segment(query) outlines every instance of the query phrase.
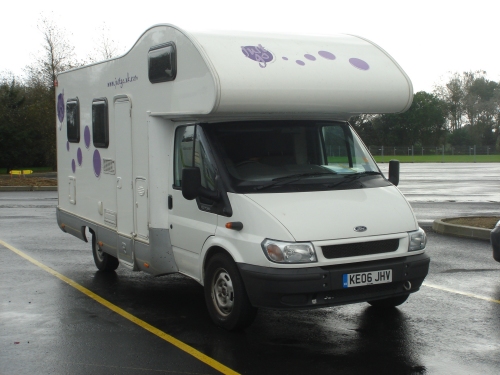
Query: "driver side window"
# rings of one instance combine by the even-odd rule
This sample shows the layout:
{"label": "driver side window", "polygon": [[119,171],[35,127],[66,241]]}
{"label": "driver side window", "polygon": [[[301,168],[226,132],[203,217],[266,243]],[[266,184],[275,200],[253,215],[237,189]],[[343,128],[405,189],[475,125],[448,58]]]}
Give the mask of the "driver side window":
{"label": "driver side window", "polygon": [[199,167],[201,174],[201,185],[206,188],[213,191],[215,190],[215,180],[216,172],[213,161],[207,151],[206,142],[203,131],[200,126],[190,125],[178,127],[175,134],[174,159],[174,187],[181,188],[182,184],[182,169],[186,167]]}

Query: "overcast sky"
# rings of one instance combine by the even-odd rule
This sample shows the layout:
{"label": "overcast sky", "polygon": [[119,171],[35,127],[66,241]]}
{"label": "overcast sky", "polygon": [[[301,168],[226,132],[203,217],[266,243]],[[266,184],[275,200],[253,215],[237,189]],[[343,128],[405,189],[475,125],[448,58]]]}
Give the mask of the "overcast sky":
{"label": "overcast sky", "polygon": [[98,31],[105,25],[110,31],[108,35],[127,51],[132,46],[144,30],[157,23],[170,23],[186,30],[237,30],[267,32],[286,32],[310,34],[328,34],[345,33],[363,36],[379,45],[395,58],[412,80],[415,93],[422,90],[432,91],[434,85],[447,77],[449,72],[460,72],[481,69],[487,71],[489,79],[500,81],[500,56],[498,19],[500,15],[500,2],[477,0],[468,2],[435,0],[431,1],[423,0],[410,2],[381,0],[358,0],[346,1],[324,0],[279,1],[269,0],[238,0],[121,1],[80,1],[28,0],[24,1],[9,1],[2,5],[2,19],[0,23],[0,39],[1,45],[0,72],[9,71],[20,76],[24,66],[31,62],[41,47],[41,35],[36,26],[42,14],[54,20],[60,28],[66,30],[68,40],[74,44],[78,57],[83,58],[90,52],[98,38]]}

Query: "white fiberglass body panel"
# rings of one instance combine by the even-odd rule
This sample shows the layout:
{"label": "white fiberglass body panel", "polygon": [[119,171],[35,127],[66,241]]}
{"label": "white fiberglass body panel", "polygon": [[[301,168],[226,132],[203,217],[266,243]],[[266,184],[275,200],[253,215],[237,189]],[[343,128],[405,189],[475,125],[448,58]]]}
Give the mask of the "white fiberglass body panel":
{"label": "white fiberglass body panel", "polygon": [[[379,188],[326,191],[264,194],[247,194],[248,198],[255,202],[272,215],[288,230],[296,241],[324,241],[338,239],[368,237],[407,232],[419,229],[417,223],[410,206],[396,187],[377,187]],[[362,225],[368,229],[363,232],[357,232],[353,229]],[[272,238],[277,240],[281,238]]]}
{"label": "white fiberglass body panel", "polygon": [[190,33],[203,48],[217,73],[220,87],[220,98],[218,108],[214,109],[214,113],[224,114],[235,113],[336,113],[338,119],[361,113],[389,113],[405,111],[411,104],[413,94],[412,83],[399,65],[384,51],[376,45],[364,39],[349,35],[290,35],[247,33],[215,33]]}
{"label": "white fiberglass body panel", "polygon": [[[263,209],[254,201],[243,194],[227,193],[233,209],[233,214],[230,218],[219,216],[216,237],[225,238],[225,240],[233,244],[228,247],[235,248],[234,257],[237,262],[247,262],[251,264],[267,266],[270,264],[265,257],[260,246],[261,242],[266,238],[278,238],[287,241],[294,241],[293,237],[290,233],[276,217],[269,212]],[[228,229],[224,226],[228,222],[242,222],[244,226],[244,230],[238,231]]]}
{"label": "white fiberglass body panel", "polygon": [[[135,182],[140,176],[148,186],[144,196],[151,195],[154,201],[153,210],[145,210],[143,215],[128,212],[128,220],[143,220],[134,224],[145,228],[150,224],[165,228],[166,198],[168,149],[170,144],[168,123],[164,120],[152,120],[148,113],[157,112],[200,114],[209,113],[215,107],[217,97],[216,80],[197,47],[178,29],[164,25],[151,28],[144,33],[130,51],[120,57],[67,71],[58,75],[56,93],[57,105],[58,186],[67,186],[70,178],[76,179],[75,189],[79,196],[78,204],[71,204],[65,191],[59,190],[59,207],[63,210],[115,230],[118,216],[135,208],[117,210],[117,190],[120,184],[115,170],[105,168],[123,162],[124,153],[129,160],[127,164],[133,177],[133,186],[129,183],[121,189],[136,190]],[[152,85],[148,78],[148,51],[152,46],[172,41],[177,46],[177,63],[179,67],[175,81]],[[94,145],[93,132],[92,102],[97,98],[107,99],[110,142],[106,147]],[[130,141],[124,142],[117,137],[115,106],[120,104],[115,99],[127,97],[130,103],[129,118],[131,125]],[[73,98],[79,99],[80,141],[68,141],[66,110],[67,101]],[[149,169],[151,157],[155,159],[152,172],[162,171],[151,177]],[[145,235],[141,240],[149,242]],[[132,236],[131,230],[125,235]],[[154,208],[161,207],[163,211]]]}

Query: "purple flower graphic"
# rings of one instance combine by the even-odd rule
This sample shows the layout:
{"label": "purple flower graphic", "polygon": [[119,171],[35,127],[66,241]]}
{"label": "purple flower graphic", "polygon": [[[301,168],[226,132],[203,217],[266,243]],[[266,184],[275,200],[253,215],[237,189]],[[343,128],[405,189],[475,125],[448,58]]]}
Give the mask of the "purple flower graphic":
{"label": "purple flower graphic", "polygon": [[57,113],[59,121],[60,122],[62,123],[64,119],[65,112],[64,99],[64,91],[58,95],[57,104]]}
{"label": "purple flower graphic", "polygon": [[264,48],[260,43],[258,46],[241,46],[242,51],[244,55],[254,61],[259,62],[259,66],[262,68],[265,68],[267,63],[273,61],[274,57],[272,53]]}

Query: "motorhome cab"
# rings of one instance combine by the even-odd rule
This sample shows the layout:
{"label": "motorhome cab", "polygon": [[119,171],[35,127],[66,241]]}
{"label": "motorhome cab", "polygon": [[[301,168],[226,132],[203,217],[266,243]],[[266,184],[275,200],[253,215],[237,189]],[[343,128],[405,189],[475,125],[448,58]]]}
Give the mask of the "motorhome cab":
{"label": "motorhome cab", "polygon": [[252,322],[258,308],[304,309],[363,302],[382,307],[399,305],[420,287],[428,271],[429,258],[424,252],[426,237],[407,201],[397,188],[400,164],[392,163],[388,179],[380,171],[369,152],[346,120],[359,113],[395,113],[407,110],[412,103],[412,83],[398,64],[380,47],[360,37],[346,35],[332,36],[276,35],[241,33],[189,33],[171,25],[157,25],[147,30],[128,53],[120,57],[62,73],[58,76],[57,99],[57,131],[59,195],[57,218],[60,229],[85,241],[90,233],[95,264],[99,270],[114,270],[119,265],[156,276],[179,272],[203,284],[208,311],[215,323],[227,329],[243,328]]}

